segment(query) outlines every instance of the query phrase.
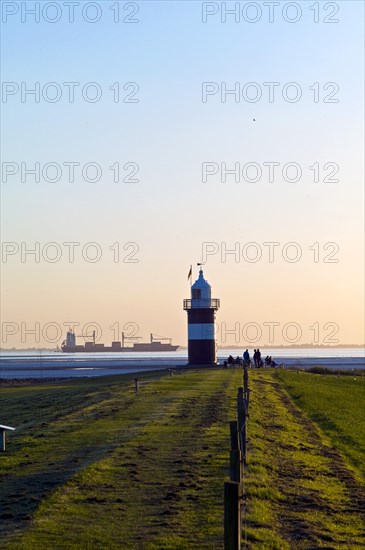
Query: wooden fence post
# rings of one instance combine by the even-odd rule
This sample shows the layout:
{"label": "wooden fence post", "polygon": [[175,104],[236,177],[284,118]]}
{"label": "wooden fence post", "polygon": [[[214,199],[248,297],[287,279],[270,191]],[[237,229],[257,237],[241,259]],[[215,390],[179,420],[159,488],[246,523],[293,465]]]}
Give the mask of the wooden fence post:
{"label": "wooden fence post", "polygon": [[248,389],[248,369],[247,367],[248,366],[244,367],[243,384],[244,382],[244,393],[247,393]]}
{"label": "wooden fence post", "polygon": [[243,462],[246,460],[246,432],[245,428],[246,424],[246,410],[245,403],[243,395],[243,389],[242,387],[238,389],[237,400],[237,407],[238,425],[240,445],[240,448],[242,455]]}
{"label": "wooden fence post", "polygon": [[225,482],[224,487],[224,550],[240,550],[241,534],[240,502],[240,484],[236,482]]}
{"label": "wooden fence post", "polygon": [[[241,458],[241,454],[239,450],[231,450],[230,453],[230,480],[239,483],[241,486],[242,480],[242,475]],[[240,494],[241,496],[242,492],[240,489]]]}
{"label": "wooden fence post", "polygon": [[139,389],[139,381],[137,378],[134,380],[134,384],[135,392],[138,393]]}
{"label": "wooden fence post", "polygon": [[231,445],[231,449],[232,451],[239,450],[239,449],[238,426],[237,421],[230,421],[230,429]]}
{"label": "wooden fence post", "polygon": [[243,378],[244,386],[244,395],[246,407],[246,413],[247,415],[249,404],[249,393],[250,395],[249,383],[248,370],[247,365],[244,369],[244,374]]}
{"label": "wooden fence post", "polygon": [[247,367],[244,370],[243,387],[238,388],[237,397],[237,421],[230,421],[230,428],[231,449],[230,454],[230,482],[225,482],[224,487],[224,550],[240,550],[241,546],[241,515],[243,512],[243,467],[246,462],[247,444],[247,424],[249,400],[248,373]]}
{"label": "wooden fence post", "polygon": [[239,432],[241,432],[245,419],[245,409],[244,404],[243,389],[241,386],[238,390],[237,399],[237,412],[238,428]]}
{"label": "wooden fence post", "polygon": [[241,433],[242,435],[242,449],[241,447],[242,455],[242,460],[244,465],[246,465],[247,453],[247,419],[248,417],[246,407],[246,402],[244,402],[244,410],[245,408],[244,417],[244,422]]}
{"label": "wooden fence post", "polygon": [[246,414],[248,413],[250,398],[250,394],[251,390],[249,389],[247,390],[246,399]]}

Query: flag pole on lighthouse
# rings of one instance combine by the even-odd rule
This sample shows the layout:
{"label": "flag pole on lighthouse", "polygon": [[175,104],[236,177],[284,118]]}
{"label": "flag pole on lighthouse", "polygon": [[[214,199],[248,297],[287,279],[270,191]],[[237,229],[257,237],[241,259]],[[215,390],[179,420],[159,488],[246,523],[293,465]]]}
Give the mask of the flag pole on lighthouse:
{"label": "flag pole on lighthouse", "polygon": [[190,269],[188,273],[188,280],[190,284],[191,287],[192,283],[192,265],[190,265]]}

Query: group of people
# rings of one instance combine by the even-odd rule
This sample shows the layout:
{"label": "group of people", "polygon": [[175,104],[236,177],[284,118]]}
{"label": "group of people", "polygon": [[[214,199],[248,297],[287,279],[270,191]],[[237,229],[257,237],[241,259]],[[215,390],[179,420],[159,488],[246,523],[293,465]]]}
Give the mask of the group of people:
{"label": "group of people", "polygon": [[[254,350],[253,358],[254,368],[272,367],[276,367],[277,363],[272,359],[272,357],[267,355],[264,362],[261,357],[261,353],[259,349]],[[225,362],[225,365],[232,365],[245,366],[249,368],[253,367],[249,351],[246,348],[245,353],[244,351],[242,360],[238,355],[235,360],[231,354]]]}

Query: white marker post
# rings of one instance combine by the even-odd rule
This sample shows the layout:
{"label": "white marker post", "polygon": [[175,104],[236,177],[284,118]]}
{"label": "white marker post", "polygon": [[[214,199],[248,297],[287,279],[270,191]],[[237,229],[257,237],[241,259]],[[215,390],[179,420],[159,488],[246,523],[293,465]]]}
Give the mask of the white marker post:
{"label": "white marker post", "polygon": [[5,435],[7,430],[12,431],[16,430],[15,429],[15,428],[0,424],[0,452],[3,451],[5,451],[6,447],[6,435]]}

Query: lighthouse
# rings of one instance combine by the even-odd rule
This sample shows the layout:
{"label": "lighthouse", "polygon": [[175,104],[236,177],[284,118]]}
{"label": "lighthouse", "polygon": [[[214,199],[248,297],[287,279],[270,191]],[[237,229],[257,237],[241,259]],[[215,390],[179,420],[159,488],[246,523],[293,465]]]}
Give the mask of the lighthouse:
{"label": "lighthouse", "polygon": [[217,364],[217,358],[215,336],[215,314],[220,306],[220,299],[211,299],[211,286],[204,277],[202,268],[200,269],[198,278],[195,283],[191,286],[191,299],[184,299],[183,308],[187,311],[188,321],[188,359],[189,365],[213,365]]}

